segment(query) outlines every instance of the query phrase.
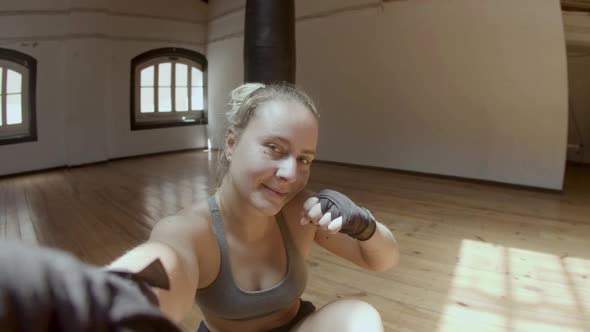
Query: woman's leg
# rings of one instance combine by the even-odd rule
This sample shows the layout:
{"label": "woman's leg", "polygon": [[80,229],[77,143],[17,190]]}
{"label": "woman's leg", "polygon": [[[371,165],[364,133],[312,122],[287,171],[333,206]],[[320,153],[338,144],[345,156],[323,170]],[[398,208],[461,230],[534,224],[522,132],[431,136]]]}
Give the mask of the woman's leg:
{"label": "woman's leg", "polygon": [[307,317],[291,330],[297,332],[330,331],[353,332],[353,331],[366,332],[383,332],[383,327],[381,317],[377,310],[371,305],[363,301],[352,299],[345,299],[330,303]]}

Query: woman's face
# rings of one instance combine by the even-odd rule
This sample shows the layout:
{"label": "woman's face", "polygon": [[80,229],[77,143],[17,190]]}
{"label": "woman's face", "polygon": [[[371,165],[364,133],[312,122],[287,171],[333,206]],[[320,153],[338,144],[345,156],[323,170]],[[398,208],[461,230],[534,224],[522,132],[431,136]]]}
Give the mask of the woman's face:
{"label": "woman's face", "polygon": [[231,132],[226,142],[226,149],[231,159],[228,175],[234,187],[238,192],[240,197],[244,198],[249,204],[265,215],[275,215],[292,198],[306,186],[309,178],[311,162],[314,158],[317,144],[319,123],[313,113],[300,103],[284,101],[270,101],[259,106],[242,134],[237,139]]}

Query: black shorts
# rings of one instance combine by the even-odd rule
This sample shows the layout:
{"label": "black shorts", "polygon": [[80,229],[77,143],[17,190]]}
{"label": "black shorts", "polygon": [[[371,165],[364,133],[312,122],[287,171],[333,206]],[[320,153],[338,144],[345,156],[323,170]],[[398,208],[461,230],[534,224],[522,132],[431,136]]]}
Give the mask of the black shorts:
{"label": "black shorts", "polygon": [[[295,317],[291,321],[284,325],[268,330],[268,332],[287,332],[306,317],[312,313],[317,309],[311,302],[307,301],[300,300],[300,306],[298,311]],[[210,332],[210,331],[202,320],[196,332]]]}

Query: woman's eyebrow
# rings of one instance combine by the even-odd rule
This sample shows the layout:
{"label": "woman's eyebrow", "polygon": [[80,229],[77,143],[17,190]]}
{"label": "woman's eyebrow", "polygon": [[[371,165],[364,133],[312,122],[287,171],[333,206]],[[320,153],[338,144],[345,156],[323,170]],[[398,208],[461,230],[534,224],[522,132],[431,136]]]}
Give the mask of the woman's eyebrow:
{"label": "woman's eyebrow", "polygon": [[263,140],[278,140],[288,145],[291,145],[289,140],[281,136],[275,135],[265,135],[267,136],[263,136]]}
{"label": "woman's eyebrow", "polygon": [[[285,144],[289,146],[291,146],[291,142],[287,139],[281,136],[275,135],[270,135],[266,136],[263,136],[264,140],[276,140],[280,141]],[[314,150],[310,150],[304,149],[302,152],[305,154],[311,155],[315,157],[316,154]]]}
{"label": "woman's eyebrow", "polygon": [[315,158],[315,151],[311,150],[303,150],[302,152],[305,154],[310,155]]}

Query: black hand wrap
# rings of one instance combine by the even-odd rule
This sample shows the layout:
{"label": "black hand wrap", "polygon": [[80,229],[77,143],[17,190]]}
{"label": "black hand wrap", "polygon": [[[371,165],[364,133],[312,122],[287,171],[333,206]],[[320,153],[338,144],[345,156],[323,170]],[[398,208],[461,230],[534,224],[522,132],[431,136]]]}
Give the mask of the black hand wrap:
{"label": "black hand wrap", "polygon": [[372,237],[376,230],[376,220],[367,209],[359,207],[351,200],[346,196],[334,190],[324,189],[313,195],[318,198],[321,205],[321,209],[323,214],[330,212],[333,220],[342,216],[342,226],[339,232],[346,234],[360,241],[366,241]]}

